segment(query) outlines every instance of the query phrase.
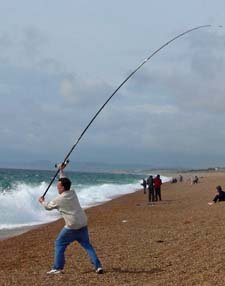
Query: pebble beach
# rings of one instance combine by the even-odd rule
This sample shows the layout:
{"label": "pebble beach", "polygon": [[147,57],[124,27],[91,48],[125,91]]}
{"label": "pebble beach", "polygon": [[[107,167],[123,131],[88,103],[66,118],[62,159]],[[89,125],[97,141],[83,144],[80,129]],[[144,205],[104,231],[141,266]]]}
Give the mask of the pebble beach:
{"label": "pebble beach", "polygon": [[183,174],[184,181],[173,184],[169,183],[162,184],[162,201],[149,206],[147,195],[141,190],[112,200],[106,203],[86,210],[89,221],[89,232],[91,241],[103,265],[105,273],[99,276],[94,272],[86,254],[82,248],[76,243],[69,246],[66,253],[66,263],[63,275],[47,275],[46,271],[50,271],[53,259],[54,241],[63,224],[62,220],[47,224],[16,236],[0,240],[0,286],[22,285],[20,286],[32,285],[38,286],[45,285],[101,285],[106,286],[110,285],[121,286],[125,285],[180,286],[201,285],[206,286],[225,285],[225,202],[221,202],[208,207],[207,203],[212,200],[215,194],[215,187],[220,184],[225,190],[225,172],[203,172],[194,175],[199,175],[199,184],[190,184],[189,174]]}

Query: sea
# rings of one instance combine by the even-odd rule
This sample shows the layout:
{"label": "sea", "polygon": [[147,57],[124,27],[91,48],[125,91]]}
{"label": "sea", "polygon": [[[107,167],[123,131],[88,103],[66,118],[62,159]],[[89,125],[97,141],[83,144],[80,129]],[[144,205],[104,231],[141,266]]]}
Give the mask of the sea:
{"label": "sea", "polygon": [[[51,180],[55,173],[54,171],[38,170],[10,169],[0,169],[0,239],[11,232],[9,230],[14,230],[19,233],[21,228],[22,232],[27,228],[51,222],[58,219],[60,217],[57,210],[50,211],[46,211],[38,201],[38,198],[43,195]],[[127,172],[123,173],[77,172],[65,172],[72,182],[72,188],[76,190],[80,203],[83,208],[88,208],[105,202],[119,196],[134,192],[141,188],[142,179],[148,176],[145,174],[132,173]],[[48,201],[57,196],[56,182],[54,182],[48,191],[45,198]],[[163,182],[169,181],[170,177],[160,176]]]}

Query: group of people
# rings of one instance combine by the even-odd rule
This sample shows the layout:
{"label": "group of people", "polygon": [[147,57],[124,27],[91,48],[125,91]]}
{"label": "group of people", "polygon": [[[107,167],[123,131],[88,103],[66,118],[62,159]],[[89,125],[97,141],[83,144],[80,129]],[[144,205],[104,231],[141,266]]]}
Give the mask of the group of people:
{"label": "group of people", "polygon": [[144,190],[144,194],[146,194],[146,190],[148,189],[148,202],[150,203],[156,201],[160,201],[162,200],[161,195],[161,186],[162,182],[159,173],[154,179],[152,175],[151,175],[146,179],[148,180],[143,179],[142,185]]}
{"label": "group of people", "polygon": [[177,183],[179,180],[179,182],[183,182],[183,176],[181,175],[180,174],[178,179],[175,177],[172,178],[170,182],[173,183]]}
{"label": "group of people", "polygon": [[[147,180],[143,179],[143,182],[140,184],[143,186],[144,194],[146,194],[147,193],[146,190],[148,189],[148,199],[149,203],[160,200],[161,202],[161,186],[162,182],[160,178],[160,175],[157,175],[154,179],[152,175],[150,175]],[[208,202],[208,205],[213,205],[213,204],[218,202],[225,201],[225,192],[219,184],[216,188],[216,192],[215,196],[211,202]],[[197,176],[195,176],[192,182],[192,184],[197,184],[199,180]],[[180,174],[179,178],[179,182],[183,182],[183,178]],[[173,177],[170,183],[174,183],[177,182],[177,178],[175,181]]]}

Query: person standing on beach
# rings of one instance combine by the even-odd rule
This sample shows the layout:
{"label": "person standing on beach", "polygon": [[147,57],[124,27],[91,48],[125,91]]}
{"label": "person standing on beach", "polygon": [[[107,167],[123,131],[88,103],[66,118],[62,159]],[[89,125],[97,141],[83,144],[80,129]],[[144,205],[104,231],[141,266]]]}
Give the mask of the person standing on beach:
{"label": "person standing on beach", "polygon": [[147,180],[148,190],[148,199],[149,203],[153,202],[155,199],[154,190],[153,177],[154,176],[150,175]]}
{"label": "person standing on beach", "polygon": [[142,180],[144,181],[140,184],[143,186],[144,194],[146,194],[146,191],[147,183],[145,179]]}
{"label": "person standing on beach", "polygon": [[103,274],[103,269],[100,261],[96,254],[96,253],[89,240],[89,237],[87,223],[87,218],[85,213],[81,207],[77,196],[75,191],[70,189],[71,185],[71,181],[65,176],[63,170],[65,167],[64,163],[59,166],[60,172],[59,179],[57,185],[58,192],[59,194],[56,198],[49,202],[45,202],[45,199],[42,197],[39,198],[39,202],[43,205],[46,210],[50,210],[57,209],[60,213],[65,221],[65,225],[59,234],[55,242],[55,248],[54,263],[52,269],[46,274],[58,274],[63,273],[65,262],[65,256],[64,254],[67,247],[71,242],[77,241],[85,250],[89,256],[92,264],[94,265],[97,274]]}
{"label": "person standing on beach", "polygon": [[161,202],[161,186],[162,182],[160,178],[160,175],[157,175],[154,179],[153,183],[154,181],[155,196],[155,200],[158,201],[158,198]]}
{"label": "person standing on beach", "polygon": [[183,176],[181,175],[179,175],[179,182],[183,182]]}

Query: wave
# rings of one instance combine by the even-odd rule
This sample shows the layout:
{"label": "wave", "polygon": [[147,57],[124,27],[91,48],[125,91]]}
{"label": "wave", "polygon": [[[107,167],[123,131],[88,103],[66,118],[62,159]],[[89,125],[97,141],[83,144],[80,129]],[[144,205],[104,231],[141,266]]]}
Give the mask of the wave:
{"label": "wave", "polygon": [[[0,207],[1,211],[0,222],[0,230],[6,229],[10,229],[41,224],[56,220],[60,217],[57,210],[47,211],[43,208],[38,201],[38,199],[44,192],[47,187],[47,182],[43,182],[35,185],[33,184],[19,183],[15,184],[11,189],[0,193]],[[110,200],[114,197],[123,195],[134,192],[138,189],[140,189],[140,182],[129,184],[118,184],[106,183],[99,185],[77,185],[76,191],[82,207],[87,208]],[[46,199],[48,201],[55,197],[57,194],[56,186],[52,186],[48,192]],[[163,182],[170,180],[166,177],[162,177]]]}
{"label": "wave", "polygon": [[39,205],[38,199],[42,194],[44,189],[48,186],[44,182],[39,185],[29,185],[24,183],[20,183],[16,184],[9,190],[0,193],[0,207],[1,211],[0,222],[0,229],[8,229],[39,224],[56,220],[59,216],[54,212],[46,212],[40,204]]}

